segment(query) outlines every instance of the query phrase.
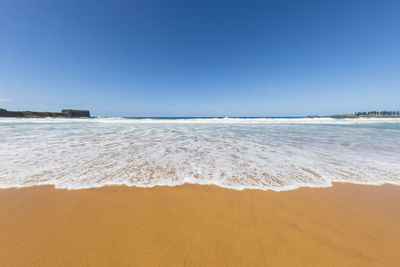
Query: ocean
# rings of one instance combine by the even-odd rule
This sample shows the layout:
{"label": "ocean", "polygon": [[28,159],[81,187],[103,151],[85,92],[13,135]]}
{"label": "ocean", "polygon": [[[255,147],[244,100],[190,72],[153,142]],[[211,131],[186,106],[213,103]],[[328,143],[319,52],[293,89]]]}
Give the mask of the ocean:
{"label": "ocean", "polygon": [[16,118],[0,118],[0,188],[8,188],[41,185],[53,185],[57,188],[77,189],[115,185],[146,187],[161,185],[174,186],[186,183],[215,185],[233,189],[291,190],[301,187],[330,187],[333,182],[346,182],[376,185],[387,183],[400,184],[400,118],[347,118],[343,119],[327,118],[97,118],[83,119],[47,118],[34,119]]}

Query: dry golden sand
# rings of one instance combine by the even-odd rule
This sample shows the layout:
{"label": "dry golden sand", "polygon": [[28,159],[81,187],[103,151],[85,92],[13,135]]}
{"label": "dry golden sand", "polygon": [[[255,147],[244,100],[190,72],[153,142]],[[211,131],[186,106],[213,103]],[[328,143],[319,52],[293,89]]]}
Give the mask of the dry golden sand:
{"label": "dry golden sand", "polygon": [[0,190],[0,265],[7,266],[208,266],[400,266],[400,186],[370,186],[347,184],[336,184],[332,187],[316,189],[309,188],[283,192],[251,190],[239,191],[224,189],[214,186],[186,185],[174,187],[139,188],[119,186],[73,191],[54,189],[50,186]]}

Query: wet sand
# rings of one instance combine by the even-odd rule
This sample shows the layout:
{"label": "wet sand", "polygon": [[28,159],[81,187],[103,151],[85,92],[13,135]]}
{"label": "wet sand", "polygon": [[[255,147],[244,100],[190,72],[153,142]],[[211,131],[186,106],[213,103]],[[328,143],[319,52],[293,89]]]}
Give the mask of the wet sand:
{"label": "wet sand", "polygon": [[46,186],[17,189],[0,189],[0,266],[248,266],[400,266],[400,187],[387,185],[381,186],[372,186],[348,184],[337,184],[329,188],[307,188],[283,192],[251,190],[237,191],[211,186],[187,185],[172,187],[141,188],[118,186],[84,190],[61,190]]}

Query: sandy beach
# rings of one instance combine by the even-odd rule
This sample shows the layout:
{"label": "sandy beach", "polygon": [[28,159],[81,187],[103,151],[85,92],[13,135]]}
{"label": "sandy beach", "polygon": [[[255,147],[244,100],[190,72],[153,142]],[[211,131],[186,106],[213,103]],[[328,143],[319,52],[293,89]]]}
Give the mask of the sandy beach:
{"label": "sandy beach", "polygon": [[184,186],[144,188],[113,186],[84,190],[70,190],[58,189],[48,186],[0,190],[0,266],[248,266],[400,266],[400,187],[391,185],[377,186],[346,184],[337,184],[329,188],[306,188],[282,192],[254,190],[235,191],[214,186],[188,185]]}

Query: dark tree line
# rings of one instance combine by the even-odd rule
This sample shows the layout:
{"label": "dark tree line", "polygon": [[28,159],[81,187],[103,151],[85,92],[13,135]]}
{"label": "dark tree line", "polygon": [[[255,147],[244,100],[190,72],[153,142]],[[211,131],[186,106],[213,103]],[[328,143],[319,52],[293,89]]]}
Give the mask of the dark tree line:
{"label": "dark tree line", "polygon": [[400,111],[370,111],[368,112],[355,112],[354,114],[357,116],[398,116],[400,115]]}

